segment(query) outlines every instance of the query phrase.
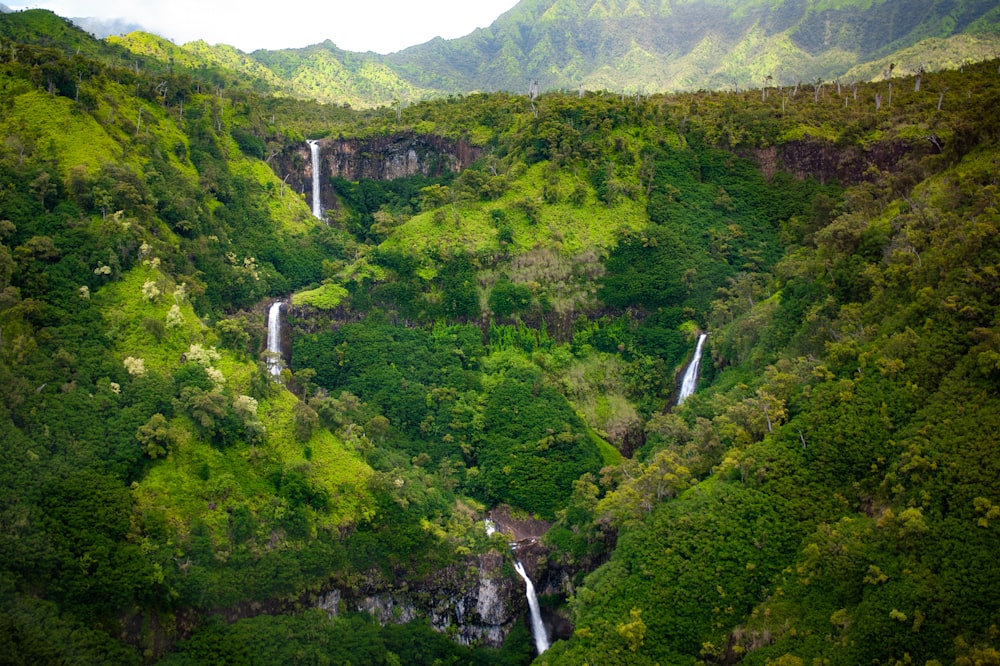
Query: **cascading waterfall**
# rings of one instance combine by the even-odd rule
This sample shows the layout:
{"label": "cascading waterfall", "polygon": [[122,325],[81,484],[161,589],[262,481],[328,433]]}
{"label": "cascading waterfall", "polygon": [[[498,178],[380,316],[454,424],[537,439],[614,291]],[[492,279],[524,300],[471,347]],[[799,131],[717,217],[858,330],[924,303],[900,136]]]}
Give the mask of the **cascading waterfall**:
{"label": "cascading waterfall", "polygon": [[523,578],[526,584],[526,593],[530,612],[532,631],[538,653],[541,654],[549,648],[549,642],[545,627],[541,618],[539,605],[533,584],[520,561],[515,559],[514,563],[515,569],[519,575]]}
{"label": "cascading waterfall", "polygon": [[703,344],[708,334],[703,333],[699,336],[693,357],[683,377],[677,405],[679,405],[694,392],[697,384],[699,368],[702,354]]}
{"label": "cascading waterfall", "polygon": [[323,219],[320,197],[320,148],[318,140],[308,140],[307,142],[310,147],[312,167],[312,211],[314,216],[318,219]]}
{"label": "cascading waterfall", "polygon": [[496,525],[492,519],[486,518],[484,521],[484,525],[485,531],[488,537],[492,536],[497,530]]}
{"label": "cascading waterfall", "polygon": [[276,301],[270,307],[268,317],[267,351],[271,353],[267,358],[267,366],[270,373],[273,377],[279,377],[283,368],[281,338],[281,308],[284,304],[280,301]]}

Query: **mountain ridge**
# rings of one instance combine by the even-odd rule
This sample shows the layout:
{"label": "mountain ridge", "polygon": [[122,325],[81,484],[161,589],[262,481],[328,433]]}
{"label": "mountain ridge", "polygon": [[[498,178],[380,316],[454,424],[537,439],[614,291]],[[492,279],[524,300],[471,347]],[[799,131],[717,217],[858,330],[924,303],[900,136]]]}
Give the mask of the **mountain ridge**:
{"label": "mountain ridge", "polygon": [[[191,67],[220,67],[264,82],[284,95],[356,107],[374,107],[469,92],[526,91],[533,80],[542,89],[662,92],[759,87],[767,80],[773,85],[793,85],[799,81],[875,78],[886,66],[870,67],[871,62],[902,64],[910,71],[983,59],[1000,49],[1000,7],[987,0],[963,0],[944,4],[930,0],[841,1],[805,0],[741,3],[730,0],[619,0],[523,0],[488,26],[456,39],[439,38],[386,55],[345,51],[329,40],[297,49],[243,51],[227,45],[209,45],[200,40],[175,47]],[[155,56],[164,45],[140,32],[124,36],[107,38],[137,54]],[[924,56],[946,49],[946,59]]]}

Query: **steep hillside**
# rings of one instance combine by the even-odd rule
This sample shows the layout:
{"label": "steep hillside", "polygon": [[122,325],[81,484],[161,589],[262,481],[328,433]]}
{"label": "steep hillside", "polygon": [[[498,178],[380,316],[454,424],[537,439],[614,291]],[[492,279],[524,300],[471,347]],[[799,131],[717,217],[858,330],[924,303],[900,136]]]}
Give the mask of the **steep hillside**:
{"label": "steep hillside", "polygon": [[[276,297],[320,281],[326,262],[345,261],[356,244],[349,235],[316,221],[305,203],[256,155],[281,132],[261,117],[252,97],[213,87],[211,71],[197,79],[67,55],[59,36],[70,33],[92,53],[107,47],[58,23],[42,26],[44,46],[13,42],[0,56],[3,79],[0,221],[0,476],[3,480],[0,593],[1,661],[127,663],[154,660],[219,614],[232,619],[293,609],[318,599],[356,599],[362,578],[375,587],[429,576],[461,562],[478,563],[475,575],[462,568],[448,574],[450,589],[466,590],[482,577],[499,609],[487,621],[468,617],[461,630],[478,639],[508,632],[513,621],[509,592],[499,577],[502,558],[478,560],[489,547],[472,505],[461,504],[449,490],[430,489],[433,477],[409,471],[399,478],[371,465],[368,436],[360,429],[374,417],[367,404],[344,392],[313,409],[300,399],[312,396],[307,375],[273,380],[264,348],[264,307]],[[472,652],[442,639],[435,652],[468,661]],[[434,636],[426,625],[409,632],[417,637]],[[407,497],[392,498],[405,478]]]}
{"label": "steep hillside", "polygon": [[6,13],[0,18],[0,37],[12,44],[23,43],[58,49],[67,55],[78,53],[93,58],[113,58],[127,56],[127,52],[119,49],[110,48],[105,44],[92,38],[87,32],[49,11],[43,10],[28,10]]}

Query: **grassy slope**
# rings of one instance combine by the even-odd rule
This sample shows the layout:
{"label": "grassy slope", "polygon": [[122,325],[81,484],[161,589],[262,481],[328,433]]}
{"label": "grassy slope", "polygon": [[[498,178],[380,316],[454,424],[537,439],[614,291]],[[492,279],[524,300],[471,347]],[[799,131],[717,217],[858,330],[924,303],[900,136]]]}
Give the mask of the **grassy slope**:
{"label": "grassy slope", "polygon": [[[622,229],[639,230],[645,223],[645,205],[643,201],[627,199],[612,207],[597,202],[593,190],[588,186],[587,201],[581,206],[564,203],[539,206],[540,214],[537,222],[532,222],[523,214],[512,212],[506,216],[514,231],[513,253],[520,254],[537,247],[555,247],[567,254],[575,254],[591,248],[607,248],[613,245],[616,233]],[[418,214],[399,227],[383,245],[390,249],[411,249],[423,254],[430,249],[465,249],[473,252],[497,248],[496,226],[490,217],[490,211],[497,209],[511,209],[526,198],[540,202],[544,181],[545,164],[538,164],[531,167],[513,183],[508,192],[495,202],[460,202],[455,206],[459,220],[456,224],[451,205]],[[439,211],[445,214],[441,222]]]}
{"label": "grassy slope", "polygon": [[9,137],[23,137],[34,144],[34,150],[47,154],[60,156],[59,163],[65,176],[70,168],[77,165],[84,165],[90,173],[96,172],[104,161],[115,162],[122,158],[121,148],[90,115],[75,113],[72,101],[38,91],[31,91],[15,96],[12,107],[2,118],[4,134]]}

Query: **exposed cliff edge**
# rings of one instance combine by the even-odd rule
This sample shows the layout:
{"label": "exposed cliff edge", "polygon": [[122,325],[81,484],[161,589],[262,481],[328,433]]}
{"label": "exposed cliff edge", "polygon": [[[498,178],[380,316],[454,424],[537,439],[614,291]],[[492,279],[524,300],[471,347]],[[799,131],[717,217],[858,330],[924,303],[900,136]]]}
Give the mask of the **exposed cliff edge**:
{"label": "exposed cliff edge", "polygon": [[[420,582],[396,586],[382,579],[374,572],[349,589],[330,587],[312,602],[332,616],[342,612],[357,611],[368,613],[381,624],[404,623],[424,617],[433,629],[451,636],[457,643],[500,647],[516,622],[527,617],[527,604],[523,582],[514,572],[510,556],[493,550],[470,558],[463,563],[440,570]],[[513,555],[525,568],[541,595],[562,597],[573,593],[572,578],[576,571],[567,569],[549,558],[549,549],[540,543],[539,538],[549,526],[545,521],[519,520],[511,517],[508,508],[504,507],[492,513],[498,530],[511,540]],[[550,637],[554,639],[568,638],[573,633],[568,618],[555,609],[546,606],[541,612]]]}
{"label": "exposed cliff edge", "polygon": [[[427,177],[439,176],[449,172],[457,173],[471,165],[482,155],[483,149],[465,141],[449,139],[433,135],[400,132],[395,134],[362,138],[320,139],[321,201],[323,210],[335,209],[337,204],[334,192],[328,185],[328,178],[340,177],[350,181],[367,180],[391,180],[420,174]],[[312,185],[312,166],[309,146],[305,143],[289,147],[272,161],[276,173],[297,192],[310,193]]]}
{"label": "exposed cliff edge", "polygon": [[418,618],[426,618],[434,629],[447,634],[462,645],[477,644],[500,647],[518,617],[524,612],[525,602],[518,578],[504,571],[504,555],[491,550],[464,566],[454,566],[438,572],[424,581],[401,588],[373,579],[368,579],[355,589],[342,591],[338,588],[330,589],[317,599],[316,605],[333,616],[342,611],[361,611],[369,614],[382,624],[405,623]]}
{"label": "exposed cliff edge", "polygon": [[885,173],[895,173],[901,169],[906,160],[918,160],[925,155],[942,152],[943,146],[941,140],[933,134],[922,140],[890,140],[873,142],[864,148],[857,146],[840,146],[830,141],[809,137],[773,146],[754,149],[750,155],[756,162],[764,175],[770,178],[778,171],[786,171],[800,178],[812,177],[822,182],[836,181],[846,186],[866,181],[876,181]]}

